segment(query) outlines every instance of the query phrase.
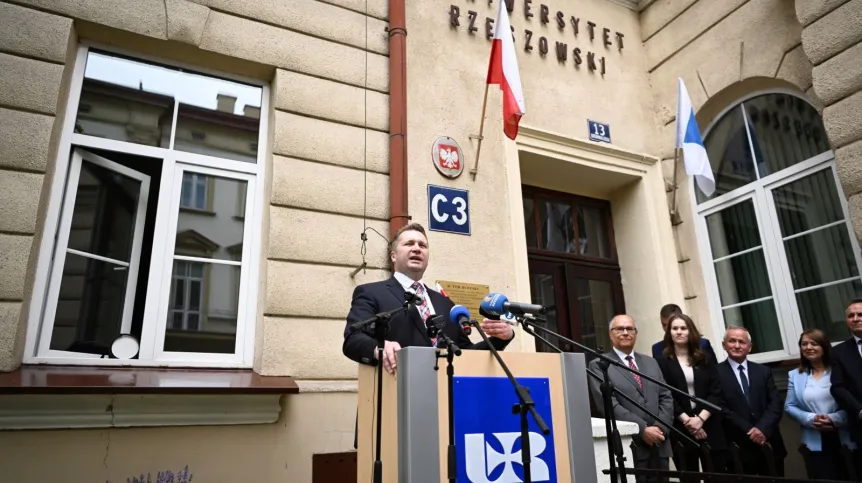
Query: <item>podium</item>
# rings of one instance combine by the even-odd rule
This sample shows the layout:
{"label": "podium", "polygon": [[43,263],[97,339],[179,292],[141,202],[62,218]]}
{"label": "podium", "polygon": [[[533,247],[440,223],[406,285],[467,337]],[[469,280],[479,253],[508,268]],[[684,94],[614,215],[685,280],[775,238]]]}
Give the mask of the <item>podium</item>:
{"label": "podium", "polygon": [[[448,387],[445,358],[437,358],[435,349],[428,347],[409,347],[399,350],[396,375],[383,373],[381,430],[382,438],[380,455],[384,483],[447,483],[448,411]],[[547,436],[542,434],[531,415],[529,421],[532,480],[566,483],[596,483],[597,479],[584,355],[575,353],[552,354],[503,351],[500,355],[520,384],[528,388],[537,410],[551,431]],[[514,483],[522,481],[520,415],[512,410],[518,401],[514,388],[489,350],[463,350],[461,356],[455,357],[453,390],[458,483]],[[357,482],[362,483],[372,482],[375,457],[377,380],[376,367],[360,364],[358,376]]]}

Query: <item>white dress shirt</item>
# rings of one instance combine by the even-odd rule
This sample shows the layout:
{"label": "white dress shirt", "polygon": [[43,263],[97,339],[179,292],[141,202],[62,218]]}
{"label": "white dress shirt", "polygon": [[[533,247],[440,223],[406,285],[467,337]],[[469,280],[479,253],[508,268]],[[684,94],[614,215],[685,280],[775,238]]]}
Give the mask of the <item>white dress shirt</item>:
{"label": "white dress shirt", "polygon": [[[413,292],[412,286],[416,281],[401,272],[394,272],[393,275],[397,281],[401,284],[405,291]],[[429,290],[427,285],[420,279],[419,283],[423,285],[423,297],[428,308],[431,316],[436,315],[435,310],[428,293]]]}
{"label": "white dress shirt", "polygon": [[747,359],[741,364],[733,360],[728,358],[728,361],[731,367],[740,387],[743,391],[745,393],[740,376],[738,367],[743,366],[745,374],[750,386],[751,382],[751,378],[747,362]]}
{"label": "white dress shirt", "polygon": [[862,344],[860,344],[860,340],[862,340],[862,338],[858,337],[854,335],[855,336],[853,336],[858,349],[860,353],[860,356],[862,356]]}
{"label": "white dress shirt", "polygon": [[629,361],[626,358],[631,355],[632,359],[631,361],[634,366],[636,370],[639,370],[633,350],[631,354],[630,354],[626,354],[615,347],[612,347],[614,351],[624,364],[628,365]]}

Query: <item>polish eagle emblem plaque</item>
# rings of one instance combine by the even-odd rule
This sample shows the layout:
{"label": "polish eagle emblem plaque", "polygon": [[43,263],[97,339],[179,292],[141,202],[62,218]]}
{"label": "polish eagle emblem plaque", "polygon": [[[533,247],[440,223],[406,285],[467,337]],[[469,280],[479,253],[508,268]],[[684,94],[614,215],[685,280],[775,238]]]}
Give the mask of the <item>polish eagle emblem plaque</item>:
{"label": "polish eagle emblem plaque", "polygon": [[446,136],[438,138],[433,145],[432,152],[432,160],[435,167],[444,177],[451,179],[457,178],[463,172],[465,159],[458,143],[453,138]]}

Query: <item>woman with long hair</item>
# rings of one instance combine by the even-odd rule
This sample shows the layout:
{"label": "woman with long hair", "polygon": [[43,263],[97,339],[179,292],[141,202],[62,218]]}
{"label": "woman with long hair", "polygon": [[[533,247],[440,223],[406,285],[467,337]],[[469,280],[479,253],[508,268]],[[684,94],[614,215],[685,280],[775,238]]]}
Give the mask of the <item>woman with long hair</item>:
{"label": "woman with long hair", "polygon": [[[721,407],[723,403],[721,396],[716,358],[701,349],[701,335],[690,317],[684,314],[677,314],[671,318],[666,328],[664,350],[657,360],[667,383],[682,391]],[[682,440],[683,448],[675,450],[674,462],[677,469],[688,471],[698,471],[698,462],[703,461],[703,471],[720,473],[725,471],[727,446],[720,413],[714,413],[706,407],[682,395],[674,393],[674,426],[681,431],[699,442],[706,441],[710,447],[711,469],[707,463],[700,448]]]}
{"label": "woman with long hair", "polygon": [[785,412],[801,425],[802,431],[800,451],[804,456],[809,479],[849,480],[846,465],[841,450],[841,444],[847,445],[853,451],[856,447],[847,429],[848,417],[845,411],[838,409],[837,403],[831,394],[831,371],[830,342],[820,329],[808,329],[802,333],[799,340],[800,356],[799,367],[789,372]]}

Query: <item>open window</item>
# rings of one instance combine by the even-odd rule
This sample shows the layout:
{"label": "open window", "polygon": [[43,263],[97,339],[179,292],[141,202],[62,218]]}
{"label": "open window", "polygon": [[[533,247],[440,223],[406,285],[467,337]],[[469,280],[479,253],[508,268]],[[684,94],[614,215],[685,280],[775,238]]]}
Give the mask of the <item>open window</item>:
{"label": "open window", "polygon": [[[82,47],[78,55],[61,148],[48,213],[45,236],[40,249],[26,362],[74,364],[157,365],[251,367],[256,313],[258,267],[265,164],[266,129],[267,88],[261,84]],[[111,347],[118,338],[134,340],[138,349],[130,359],[118,359]]]}

